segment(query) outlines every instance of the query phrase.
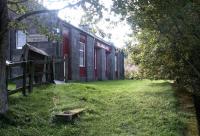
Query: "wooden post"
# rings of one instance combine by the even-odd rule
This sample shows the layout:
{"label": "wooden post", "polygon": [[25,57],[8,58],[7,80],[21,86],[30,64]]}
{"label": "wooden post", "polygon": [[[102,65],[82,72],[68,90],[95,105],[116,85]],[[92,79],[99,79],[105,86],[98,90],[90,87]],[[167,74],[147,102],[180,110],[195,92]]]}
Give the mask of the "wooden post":
{"label": "wooden post", "polygon": [[68,77],[68,55],[66,55],[66,57],[64,61],[65,61],[65,62],[66,67],[65,65],[66,72],[65,70],[66,74],[65,76],[66,78],[65,79],[67,83]]}
{"label": "wooden post", "polygon": [[47,74],[46,78],[48,79],[46,79],[48,83],[51,83],[51,72],[50,68],[51,62],[51,58],[48,58],[47,68],[47,72],[46,70]]}
{"label": "wooden post", "polygon": [[22,93],[25,97],[26,95],[26,64],[27,66],[26,62],[24,62],[22,63],[23,69],[23,84]]}
{"label": "wooden post", "polygon": [[63,65],[64,71],[64,80],[66,83],[66,67],[65,69],[66,65],[65,60],[65,54],[64,57],[64,62],[63,60],[64,66]]}
{"label": "wooden post", "polygon": [[54,57],[52,63],[53,75],[53,80],[57,79],[56,78],[55,71],[55,61]]}
{"label": "wooden post", "polygon": [[6,89],[8,92],[8,75],[9,69],[9,65],[6,65]]}
{"label": "wooden post", "polygon": [[32,73],[32,77],[33,81],[32,79],[33,82],[33,86],[35,83],[35,63],[36,62],[32,61],[32,71],[31,75]]}
{"label": "wooden post", "polygon": [[67,82],[68,76],[68,56],[66,54],[64,57],[63,63],[64,61],[64,81]]}
{"label": "wooden post", "polygon": [[[45,57],[43,65],[44,66],[43,69],[42,79],[41,82],[42,80],[41,84],[43,81],[46,83],[48,80],[47,81],[48,77],[47,69],[48,63],[48,59],[49,58]],[[43,79],[44,79],[44,80],[43,80]]]}
{"label": "wooden post", "polygon": [[54,71],[55,73],[54,68],[54,58],[52,56],[51,64],[50,65],[50,69],[49,69],[51,72],[51,83],[53,83],[54,78],[55,80],[54,75]]}
{"label": "wooden post", "polygon": [[29,92],[30,94],[33,88],[34,72],[33,69],[34,65],[33,67],[33,61],[30,61],[29,64]]}

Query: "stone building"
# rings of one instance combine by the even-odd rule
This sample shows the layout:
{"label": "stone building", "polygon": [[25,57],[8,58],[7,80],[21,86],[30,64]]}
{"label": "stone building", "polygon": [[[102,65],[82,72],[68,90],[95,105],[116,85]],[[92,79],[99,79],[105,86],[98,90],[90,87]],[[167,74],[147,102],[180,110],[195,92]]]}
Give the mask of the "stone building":
{"label": "stone building", "polygon": [[[51,15],[44,13],[46,14],[36,15],[34,17],[40,20],[39,24],[47,26],[49,31],[55,34],[55,33],[61,38],[58,40],[52,40],[48,37],[39,33],[41,32],[35,28],[37,28],[36,23],[33,23],[33,17],[24,19],[24,23],[30,24],[25,34],[22,30],[10,30],[9,34],[10,40],[7,55],[7,59],[11,61],[19,61],[22,54],[22,50],[23,46],[27,43],[45,52],[50,56],[56,58],[66,58],[68,62],[58,66],[60,67],[56,72],[56,77],[60,80],[84,81],[103,80],[107,80],[124,79],[124,57],[123,52],[118,49],[113,45],[94,35],[82,29],[76,27],[60,19],[56,15],[49,16]],[[20,68],[13,70],[11,75],[15,75],[16,73],[20,72]],[[14,17],[17,15],[10,10],[10,18]],[[43,18],[47,18],[46,20]]]}

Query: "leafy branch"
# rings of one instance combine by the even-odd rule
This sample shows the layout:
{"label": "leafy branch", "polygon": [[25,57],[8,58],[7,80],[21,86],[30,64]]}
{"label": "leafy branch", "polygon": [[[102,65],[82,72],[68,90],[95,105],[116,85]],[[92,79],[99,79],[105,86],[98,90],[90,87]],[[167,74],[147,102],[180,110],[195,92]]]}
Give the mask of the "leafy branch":
{"label": "leafy branch", "polygon": [[45,9],[43,10],[32,11],[24,14],[16,18],[15,20],[20,21],[21,21],[26,18],[30,16],[43,13],[58,12],[61,10],[65,9],[66,8],[74,7],[75,6],[79,6],[83,4],[84,2],[85,1],[80,1],[78,2],[73,4],[69,4],[60,9],[52,10]]}

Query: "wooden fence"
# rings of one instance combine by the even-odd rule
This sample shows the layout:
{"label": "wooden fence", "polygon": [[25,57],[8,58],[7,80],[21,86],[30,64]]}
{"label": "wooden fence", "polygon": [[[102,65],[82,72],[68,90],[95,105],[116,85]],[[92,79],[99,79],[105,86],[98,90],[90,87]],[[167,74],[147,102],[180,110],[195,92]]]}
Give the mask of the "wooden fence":
{"label": "wooden fence", "polygon": [[[55,78],[55,68],[57,64],[67,62],[66,59],[55,59],[51,58],[52,59],[43,60],[32,61],[34,60],[27,61],[21,61],[7,64],[6,71],[6,86],[8,93],[9,96],[18,92],[23,92],[21,93],[25,96],[27,93],[26,89],[27,90],[28,88],[28,92],[31,93],[33,86],[38,85],[49,83],[53,83],[53,81]],[[15,82],[17,81],[21,81],[20,84],[21,85],[17,87],[13,90],[9,90],[8,88],[9,82]],[[22,72],[16,76],[12,77],[11,70],[11,69],[15,67],[20,67],[23,72]],[[43,65],[45,68],[42,70],[44,71],[38,71],[34,68],[39,65]],[[43,77],[45,77],[45,81],[42,80]],[[41,78],[38,78],[39,77]]]}

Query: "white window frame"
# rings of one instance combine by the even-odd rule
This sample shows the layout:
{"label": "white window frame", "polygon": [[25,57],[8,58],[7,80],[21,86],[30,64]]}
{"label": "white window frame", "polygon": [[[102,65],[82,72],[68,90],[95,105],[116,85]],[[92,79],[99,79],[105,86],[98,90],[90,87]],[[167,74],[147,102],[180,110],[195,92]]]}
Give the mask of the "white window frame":
{"label": "white window frame", "polygon": [[[22,30],[18,30],[16,31],[16,49],[22,49],[23,47],[26,44],[27,41],[27,35]],[[20,35],[21,32],[21,35]],[[22,36],[20,37],[20,36]],[[20,39],[21,38],[21,39]]]}
{"label": "white window frame", "polygon": [[[80,61],[79,64],[80,67],[85,67],[85,46],[86,44],[82,42],[80,42],[80,46],[79,51],[80,55],[79,60]],[[81,56],[81,51],[83,54],[83,64],[81,64],[81,60],[80,62]],[[80,47],[83,46],[83,49]]]}

